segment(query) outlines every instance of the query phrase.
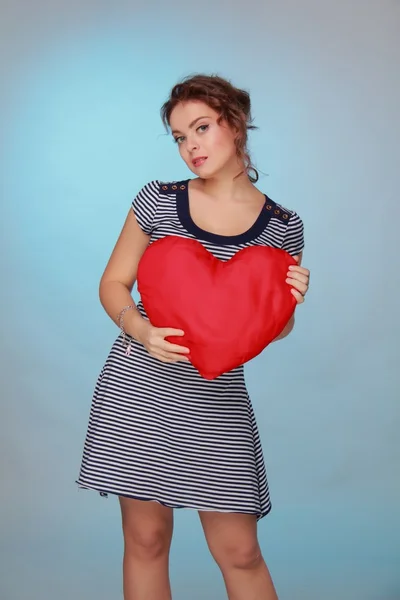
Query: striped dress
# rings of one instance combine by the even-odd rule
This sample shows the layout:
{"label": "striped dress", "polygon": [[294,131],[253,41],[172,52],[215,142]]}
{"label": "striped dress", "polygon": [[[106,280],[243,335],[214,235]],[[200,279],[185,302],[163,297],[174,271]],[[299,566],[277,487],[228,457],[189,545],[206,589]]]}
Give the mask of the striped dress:
{"label": "striped dress", "polygon": [[[79,488],[94,490],[106,497],[110,494],[157,502],[172,508],[190,508],[199,510],[253,514],[259,519],[269,513],[271,504],[261,443],[252,406],[245,383],[243,365],[210,381],[203,378],[190,363],[164,363],[152,357],[141,344],[134,340],[131,354],[127,357],[119,334],[98,377],[94,392],[78,481]],[[192,220],[189,209],[188,180],[170,183],[152,181],[143,187],[131,203],[140,227],[150,236],[150,243],[169,235],[198,239],[217,259],[228,260],[240,249],[254,245],[265,245],[284,249],[294,256],[303,250],[303,222],[297,214],[284,208],[265,196],[265,204],[254,224],[243,235],[223,236],[202,230]],[[139,301],[138,310],[146,317],[143,305]]]}

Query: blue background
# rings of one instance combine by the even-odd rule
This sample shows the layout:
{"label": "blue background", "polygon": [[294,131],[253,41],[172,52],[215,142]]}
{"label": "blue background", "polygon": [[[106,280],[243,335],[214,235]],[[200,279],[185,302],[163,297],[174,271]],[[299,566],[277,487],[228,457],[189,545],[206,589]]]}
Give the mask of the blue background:
{"label": "blue background", "polygon": [[[0,95],[1,291],[1,386],[0,443],[1,487],[0,600],[95,599],[121,598],[122,541],[118,501],[75,488],[94,383],[117,332],[98,302],[98,282],[135,193],[149,180],[191,177],[159,120],[159,109],[174,82],[193,72],[217,73],[251,91],[255,123],[261,130],[251,133],[251,153],[262,174],[258,187],[278,202],[299,212],[307,226],[304,265],[312,270],[312,287],[306,302],[297,312],[297,326],[289,338],[272,346],[245,368],[261,433],[273,502],[273,513],[260,523],[260,540],[282,600],[400,600],[400,596],[399,297],[398,223],[399,211],[400,2],[394,0],[321,2],[310,0],[226,2],[112,3],[87,1],[1,1],[0,45],[2,90]],[[178,511],[171,560],[172,582],[176,600],[221,600],[226,596],[220,575],[207,550],[196,513],[189,511]]]}

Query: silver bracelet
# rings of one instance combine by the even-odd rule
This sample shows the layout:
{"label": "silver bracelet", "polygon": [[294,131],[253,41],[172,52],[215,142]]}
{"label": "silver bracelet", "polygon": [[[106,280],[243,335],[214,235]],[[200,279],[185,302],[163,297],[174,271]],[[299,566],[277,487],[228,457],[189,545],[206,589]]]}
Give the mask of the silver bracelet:
{"label": "silver bracelet", "polygon": [[126,335],[127,335],[124,328],[124,316],[125,314],[128,310],[136,308],[134,305],[128,305],[123,308],[120,312],[117,317],[117,321],[121,330],[122,334],[122,344],[123,348],[126,347],[125,355],[128,356],[131,354],[132,344],[132,339],[131,339],[128,344],[126,340]]}

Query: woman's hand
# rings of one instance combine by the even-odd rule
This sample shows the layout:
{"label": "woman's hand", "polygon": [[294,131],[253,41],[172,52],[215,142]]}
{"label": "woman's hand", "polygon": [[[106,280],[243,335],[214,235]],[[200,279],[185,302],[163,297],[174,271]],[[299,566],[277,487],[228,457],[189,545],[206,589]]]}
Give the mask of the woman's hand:
{"label": "woman's hand", "polygon": [[151,356],[165,363],[186,362],[190,360],[184,355],[189,353],[189,349],[183,346],[173,344],[165,340],[165,337],[174,336],[184,336],[184,331],[171,328],[157,328],[151,325],[148,321],[143,319],[137,333],[137,340],[142,343]]}
{"label": "woman's hand", "polygon": [[[286,282],[293,287],[292,288],[291,291],[296,299],[298,304],[304,303],[305,296],[308,290],[309,286],[310,271],[307,269],[298,265],[293,265],[289,267]],[[294,259],[298,262],[300,261],[300,257],[295,255]]]}

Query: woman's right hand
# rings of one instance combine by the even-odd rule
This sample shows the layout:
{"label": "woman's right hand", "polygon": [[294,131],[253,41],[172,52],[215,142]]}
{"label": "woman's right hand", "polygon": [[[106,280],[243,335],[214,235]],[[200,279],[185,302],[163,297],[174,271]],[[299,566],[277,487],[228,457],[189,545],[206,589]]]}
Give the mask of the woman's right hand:
{"label": "woman's right hand", "polygon": [[186,347],[171,343],[165,340],[166,337],[173,336],[184,336],[184,331],[171,328],[159,328],[155,327],[148,321],[144,319],[137,328],[137,332],[136,339],[144,346],[151,356],[165,363],[186,362],[190,362],[186,355],[191,351]]}

